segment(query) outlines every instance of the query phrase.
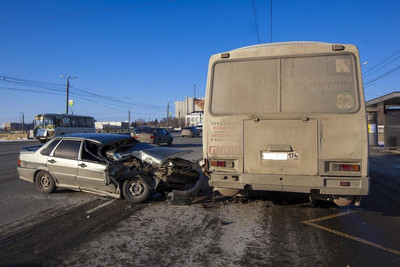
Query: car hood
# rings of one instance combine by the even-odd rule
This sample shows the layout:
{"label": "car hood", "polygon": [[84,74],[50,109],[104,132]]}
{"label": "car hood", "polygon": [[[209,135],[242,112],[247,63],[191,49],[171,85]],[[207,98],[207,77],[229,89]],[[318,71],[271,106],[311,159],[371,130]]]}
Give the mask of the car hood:
{"label": "car hood", "polygon": [[145,143],[137,143],[130,146],[112,150],[106,151],[106,155],[111,158],[115,161],[124,161],[131,158],[132,156],[137,158],[144,162],[154,165],[161,165],[165,161],[169,159],[173,159],[192,152],[193,151],[187,150],[178,149],[163,147],[157,147],[153,145]]}

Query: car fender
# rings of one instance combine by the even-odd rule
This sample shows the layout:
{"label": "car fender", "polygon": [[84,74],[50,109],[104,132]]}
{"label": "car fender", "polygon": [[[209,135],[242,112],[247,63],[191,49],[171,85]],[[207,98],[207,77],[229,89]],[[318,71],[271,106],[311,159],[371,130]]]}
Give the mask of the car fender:
{"label": "car fender", "polygon": [[45,171],[49,173],[50,173],[54,180],[56,184],[59,184],[54,175],[52,171],[48,168],[44,166],[39,167],[41,168],[35,168],[35,170],[33,176],[33,181],[35,184],[36,178],[36,176],[39,171]]}

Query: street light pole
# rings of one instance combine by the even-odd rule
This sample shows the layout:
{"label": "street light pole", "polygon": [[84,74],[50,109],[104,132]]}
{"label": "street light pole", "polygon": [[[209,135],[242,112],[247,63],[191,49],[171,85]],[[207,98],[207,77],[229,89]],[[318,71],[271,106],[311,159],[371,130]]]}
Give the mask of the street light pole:
{"label": "street light pole", "polygon": [[76,76],[72,76],[70,75],[66,77],[64,75],[60,75],[60,78],[65,78],[66,80],[66,114],[68,115],[69,98],[69,79],[74,79],[78,78]]}
{"label": "street light pole", "polygon": [[131,122],[131,110],[130,112],[131,106],[128,111],[128,126],[130,130]]}

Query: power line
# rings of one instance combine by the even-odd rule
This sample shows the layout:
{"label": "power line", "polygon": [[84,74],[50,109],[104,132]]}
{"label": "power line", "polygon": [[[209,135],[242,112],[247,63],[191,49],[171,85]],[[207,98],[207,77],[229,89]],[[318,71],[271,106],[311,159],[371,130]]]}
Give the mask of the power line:
{"label": "power line", "polygon": [[256,12],[256,7],[255,0],[252,0],[253,12],[255,24],[256,32],[257,34],[258,44],[260,44],[260,40],[259,31],[258,22]]}
{"label": "power line", "polygon": [[400,66],[398,66],[384,73],[379,76],[376,77],[371,80],[365,82],[365,85],[366,87],[373,84],[374,83],[381,80],[385,78],[388,78],[388,75],[390,75],[398,71],[400,71]]}
{"label": "power line", "polygon": [[[364,76],[369,75],[377,71],[376,68],[380,67],[381,65],[387,63],[385,62],[391,59],[391,58],[400,53],[400,49],[398,49],[389,56],[383,60],[381,61],[373,67],[368,70],[364,72]],[[398,56],[396,59],[390,62],[383,66],[385,66],[389,64],[399,58]],[[378,69],[378,70],[382,68],[382,67]]]}
{"label": "power line", "polygon": [[[107,108],[113,110],[120,111],[122,110],[115,109],[115,106],[125,108],[133,106],[138,109],[163,112],[164,108],[160,106],[145,104],[138,101],[132,102],[124,101],[120,99],[126,99],[126,97],[115,97],[97,94],[86,90],[81,89],[76,87],[70,86],[70,92],[71,96],[91,102]],[[0,87],[1,90],[5,90],[26,92],[47,94],[60,95],[64,95],[65,92],[64,85],[39,81],[11,77],[0,75],[0,82],[12,84],[19,87],[31,87],[36,89],[32,89],[9,87]],[[87,97],[96,97],[96,100],[92,99],[88,99]],[[112,105],[113,107],[105,106],[107,105]]]}

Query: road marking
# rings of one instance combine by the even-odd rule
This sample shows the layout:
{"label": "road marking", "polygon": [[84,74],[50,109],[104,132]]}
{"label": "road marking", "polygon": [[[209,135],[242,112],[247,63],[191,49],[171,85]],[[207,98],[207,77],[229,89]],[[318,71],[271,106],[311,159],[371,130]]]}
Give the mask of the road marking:
{"label": "road marking", "polygon": [[312,226],[343,237],[374,247],[397,255],[400,255],[400,251],[399,251],[385,247],[381,245],[371,242],[367,240],[350,235],[336,230],[331,229],[327,227],[316,224],[316,222],[318,222],[331,219],[356,213],[361,212],[361,210],[357,211],[352,211],[344,212],[328,216],[302,221],[302,223]]}
{"label": "road marking", "polygon": [[97,210],[107,206],[111,204],[116,201],[115,199],[113,200],[111,200],[100,205],[90,210],[86,211],[86,214],[88,214],[92,213]]}

